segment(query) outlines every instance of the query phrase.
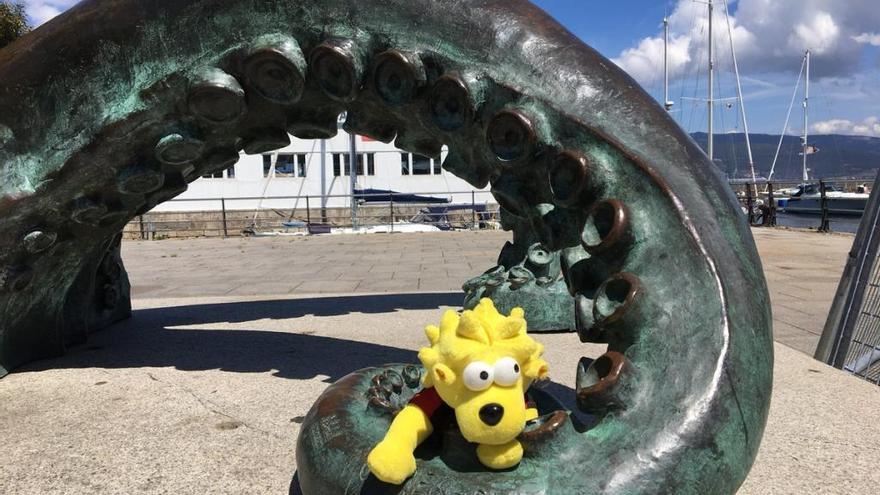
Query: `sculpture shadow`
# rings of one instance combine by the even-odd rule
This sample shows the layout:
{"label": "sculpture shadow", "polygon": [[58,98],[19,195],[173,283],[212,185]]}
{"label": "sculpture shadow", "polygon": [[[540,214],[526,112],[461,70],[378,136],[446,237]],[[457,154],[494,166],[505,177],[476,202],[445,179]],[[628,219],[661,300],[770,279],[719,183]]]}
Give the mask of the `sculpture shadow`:
{"label": "sculpture shadow", "polygon": [[[433,294],[399,294],[327,297],[186,305],[135,310],[132,318],[92,335],[89,344],[75,347],[62,357],[33,362],[20,368],[15,373],[35,372],[52,369],[172,367],[185,371],[218,370],[241,373],[263,373],[273,371],[274,376],[287,379],[306,380],[325,375],[324,382],[331,383],[356,370],[388,363],[418,363],[416,350],[305,333],[278,332],[249,329],[206,329],[178,328],[183,326],[219,323],[243,323],[263,319],[286,319],[307,316],[338,316],[353,313],[392,313],[399,310],[426,310],[461,305],[461,293],[437,293]],[[537,385],[554,396],[570,411],[576,411],[574,390],[552,381]],[[393,493],[396,489],[371,477],[362,493]],[[302,494],[295,472],[288,489],[290,494]]]}
{"label": "sculpture shadow", "polygon": [[[216,370],[245,373],[262,373],[273,371],[275,377],[293,379],[311,379],[320,375],[328,376],[324,381],[330,383],[356,370],[388,363],[418,363],[417,350],[305,333],[278,332],[248,329],[184,329],[175,327],[217,323],[243,323],[263,319],[286,319],[307,316],[336,316],[354,313],[392,313],[398,310],[426,310],[461,304],[461,293],[396,294],[328,297],[197,304],[135,310],[132,318],[118,323],[93,335],[88,344],[74,347],[63,356],[34,362],[16,369],[15,373],[34,372],[52,369],[98,367],[111,369],[150,367],[171,367],[186,371]],[[554,382],[535,384],[545,389],[572,411],[576,410],[573,389]],[[337,356],[332,360],[325,359],[327,355]]]}
{"label": "sculpture shadow", "polygon": [[444,306],[460,307],[465,295],[460,292],[440,292],[436,293],[413,293],[317,297],[212,303],[134,310],[132,321],[146,320],[172,326],[225,322],[230,323],[237,323],[263,319],[290,319],[309,315],[316,316],[339,316],[353,313],[376,314],[393,312],[399,310],[420,310],[437,309]]}
{"label": "sculpture shadow", "polygon": [[[293,333],[246,329],[182,329],[174,327],[218,323],[242,323],[263,319],[285,319],[306,316],[334,316],[352,313],[391,313],[397,310],[437,309],[443,306],[458,306],[461,302],[461,293],[439,293],[435,294],[399,294],[332,297],[201,304],[134,310],[132,318],[93,335],[87,345],[74,347],[65,356],[35,362],[17,369],[18,373],[63,368],[101,367],[106,368],[171,367],[186,371],[217,370],[247,373],[273,372],[276,377],[295,379],[309,379],[325,374],[329,383],[357,369],[393,362],[417,362],[416,351],[370,343],[304,333]],[[337,356],[332,360],[325,359],[327,355]]]}

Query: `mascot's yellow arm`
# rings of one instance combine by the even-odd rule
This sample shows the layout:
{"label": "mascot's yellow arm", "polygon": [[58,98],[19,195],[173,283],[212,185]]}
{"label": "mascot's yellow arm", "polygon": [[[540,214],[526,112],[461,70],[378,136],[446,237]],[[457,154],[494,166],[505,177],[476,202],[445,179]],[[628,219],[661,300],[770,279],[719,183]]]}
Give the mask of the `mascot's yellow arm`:
{"label": "mascot's yellow arm", "polygon": [[383,482],[399,485],[414,473],[417,468],[413,450],[432,433],[433,427],[430,419],[418,406],[410,404],[406,406],[397,414],[384,438],[370,453],[367,460],[368,465],[372,473]]}
{"label": "mascot's yellow arm", "polygon": [[526,421],[529,421],[537,418],[539,415],[537,408],[527,408],[526,411]]}

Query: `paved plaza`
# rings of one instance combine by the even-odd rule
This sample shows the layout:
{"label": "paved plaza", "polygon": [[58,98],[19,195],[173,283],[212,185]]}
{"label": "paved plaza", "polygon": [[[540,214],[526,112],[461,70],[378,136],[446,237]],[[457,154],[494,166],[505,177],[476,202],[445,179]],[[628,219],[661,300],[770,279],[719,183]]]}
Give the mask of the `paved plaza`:
{"label": "paved plaza", "polygon": [[[0,494],[86,494],[147,493],[286,494],[296,469],[294,445],[304,414],[327,385],[356,369],[387,362],[413,362],[424,341],[423,325],[437,321],[443,310],[461,304],[460,282],[492,265],[506,234],[498,232],[296,238],[126,242],[123,249],[133,286],[134,317],[98,334],[63,357],[31,363],[0,381],[0,433],[7,457],[0,467]],[[880,485],[880,474],[874,465],[880,433],[875,424],[880,398],[877,388],[809,358],[821,328],[852,237],[798,232],[755,231],[772,292],[777,333],[773,398],[768,425],[756,464],[740,494],[873,494]],[[598,357],[603,346],[581,344],[573,333],[541,335],[553,379],[553,392],[572,408],[575,367],[580,356]]]}
{"label": "paved plaza", "polygon": [[[125,241],[123,255],[131,278],[133,298],[179,298],[209,296],[240,296],[439,292],[460,293],[463,282],[495,265],[501,246],[510,239],[510,233],[501,231],[443,233],[348,235],[295,237],[170,240],[162,241]],[[773,305],[774,329],[777,341],[802,352],[813,355],[853,239],[852,235],[825,235],[809,232],[779,229],[755,229],[754,233],[763,263]],[[462,298],[450,294],[448,302],[459,305]]]}

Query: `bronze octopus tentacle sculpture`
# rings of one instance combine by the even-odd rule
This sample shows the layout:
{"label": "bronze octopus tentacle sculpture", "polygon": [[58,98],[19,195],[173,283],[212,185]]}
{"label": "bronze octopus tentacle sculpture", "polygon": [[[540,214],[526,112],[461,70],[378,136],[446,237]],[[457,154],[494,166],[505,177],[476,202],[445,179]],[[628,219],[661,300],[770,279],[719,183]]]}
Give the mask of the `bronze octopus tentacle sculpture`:
{"label": "bronze octopus tentacle sculpture", "polygon": [[[555,256],[570,296],[544,299],[588,341],[608,343],[608,354],[579,368],[577,403],[598,418],[593,425],[578,427],[562,413],[547,414],[525,434],[526,458],[517,469],[490,474],[451,468],[456,456],[426,458],[400,493],[516,492],[521,493],[733,493],[744,479],[756,453],[767,416],[772,375],[772,339],[768,295],[754,244],[732,195],[703,153],[632,79],[525,0],[87,0],[0,52],[0,306],[0,374],[26,361],[59,354],[94,330],[130,315],[128,283],[119,255],[119,232],[128,220],[185,190],[189,181],[234,164],[240,150],[259,154],[288,144],[288,134],[307,139],[334,136],[338,114],[347,112],[345,128],[433,158],[448,145],[444,167],[477,187],[490,186],[500,205],[539,242],[538,265]],[[395,406],[418,388],[408,381],[419,369],[393,368],[361,371],[328,388],[303,426],[298,459],[299,478],[306,493],[381,492],[391,488],[371,485],[363,465],[367,451],[386,428]],[[559,408],[546,397],[543,412]]]}

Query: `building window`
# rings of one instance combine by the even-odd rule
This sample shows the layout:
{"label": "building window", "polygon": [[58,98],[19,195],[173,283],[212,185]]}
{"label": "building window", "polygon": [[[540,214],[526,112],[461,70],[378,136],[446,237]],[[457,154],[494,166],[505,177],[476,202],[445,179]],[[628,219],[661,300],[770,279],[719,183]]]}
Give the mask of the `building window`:
{"label": "building window", "polygon": [[209,173],[202,176],[204,178],[223,178],[223,171],[218,171],[220,172]]}
{"label": "building window", "polygon": [[304,178],[307,176],[307,154],[297,154],[296,157],[297,173],[297,177]]}
{"label": "building window", "polygon": [[[351,176],[350,153],[335,153],[332,155],[333,165],[333,174],[335,177],[346,176]],[[356,171],[358,175],[364,175],[365,167],[365,163],[367,175],[375,175],[375,158],[374,153],[358,153],[357,158]]]}
{"label": "building window", "polygon": [[400,153],[401,161],[401,175],[410,175],[409,160],[409,153]]}
{"label": "building window", "polygon": [[337,177],[341,176],[341,168],[340,164],[341,160],[341,157],[339,153],[332,153],[333,169],[333,176]]}
{"label": "building window", "polygon": [[266,178],[270,177],[271,172],[272,168],[272,158],[270,154],[262,154],[263,160],[263,173]]}
{"label": "building window", "polygon": [[434,175],[440,175],[442,172],[441,164],[441,160],[437,159],[432,159],[433,167],[433,171]]}
{"label": "building window", "polygon": [[278,155],[275,164],[275,177],[295,177],[295,155],[283,153]]}
{"label": "building window", "polygon": [[226,171],[226,178],[230,179],[234,179],[235,177],[235,167],[233,166],[231,167],[229,167]]}
{"label": "building window", "polygon": [[427,157],[413,153],[412,158],[412,175],[431,175],[431,159]]}
{"label": "building window", "polygon": [[367,159],[367,175],[372,176],[376,175],[375,174],[375,154],[373,153],[369,153],[366,155]]}

